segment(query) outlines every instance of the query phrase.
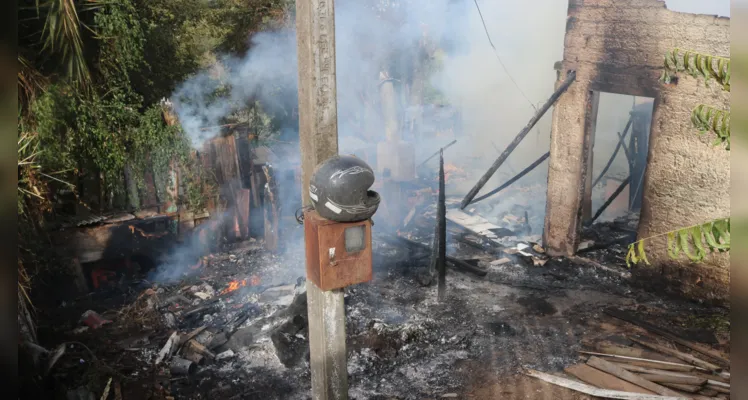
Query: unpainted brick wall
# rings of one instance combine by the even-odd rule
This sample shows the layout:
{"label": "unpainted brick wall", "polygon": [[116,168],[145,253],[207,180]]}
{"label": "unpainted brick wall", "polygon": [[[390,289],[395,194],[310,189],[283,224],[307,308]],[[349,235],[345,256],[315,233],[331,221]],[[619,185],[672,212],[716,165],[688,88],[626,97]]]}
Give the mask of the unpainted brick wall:
{"label": "unpainted brick wall", "polygon": [[[585,161],[594,141],[588,110],[593,91],[652,97],[655,101],[652,123],[648,164],[643,187],[644,198],[638,234],[641,238],[729,215],[729,183],[730,171],[729,152],[722,146],[712,147],[713,135],[700,136],[690,123],[690,111],[697,105],[703,103],[729,109],[729,94],[714,84],[707,86],[702,81],[683,74],[674,86],[659,82],[665,53],[677,47],[719,56],[730,56],[729,18],[672,12],[659,0],[570,0],[561,81],[565,78],[565,71],[577,70],[577,80],[554,106],[548,181],[548,196],[544,242],[552,254],[572,254],[578,245],[581,222],[581,207],[585,179],[590,170]],[[662,275],[681,291],[700,298],[725,299],[729,292],[729,257],[722,255],[710,257],[705,263],[694,265],[684,261],[672,262],[665,252],[665,237],[646,244],[651,266],[638,266],[636,271],[642,276]]]}

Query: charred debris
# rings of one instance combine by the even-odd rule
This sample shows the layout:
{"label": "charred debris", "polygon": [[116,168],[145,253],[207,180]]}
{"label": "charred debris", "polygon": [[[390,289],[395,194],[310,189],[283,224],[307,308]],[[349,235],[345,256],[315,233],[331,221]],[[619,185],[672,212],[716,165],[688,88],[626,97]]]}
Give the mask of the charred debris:
{"label": "charred debris", "polygon": [[[704,328],[704,322],[726,318],[724,311],[660,295],[636,286],[624,264],[626,244],[635,236],[636,221],[628,217],[586,226],[578,253],[572,257],[553,257],[542,247],[536,212],[523,199],[543,195],[543,187],[522,185],[522,179],[510,178],[498,196],[477,200],[461,211],[462,198],[449,195],[449,187],[469,177],[451,164],[448,146],[419,168],[438,166],[435,181],[430,173],[409,183],[401,193],[409,210],[374,218],[374,281],[345,289],[346,323],[351,398],[419,398],[479,396],[491,387],[522,376],[558,386],[562,397],[574,391],[591,395],[610,394],[632,398],[642,394],[686,398],[720,397],[729,393],[729,362],[721,352],[730,347],[724,332]],[[120,215],[84,222],[66,230],[105,231],[136,238],[132,249],[163,246],[187,244],[193,252],[169,253],[151,271],[123,267],[104,258],[83,264],[80,270],[89,286],[87,294],[62,302],[56,310],[39,310],[41,345],[26,350],[36,383],[73,398],[104,398],[197,399],[209,396],[234,399],[271,398],[306,398],[309,388],[309,352],[302,219],[288,211],[290,198],[279,194],[298,181],[275,179],[270,161],[249,169],[252,179],[264,182],[261,197],[237,184],[233,192],[224,189],[223,195],[234,200],[234,207],[207,213],[221,215],[187,223],[177,214],[177,234],[169,230],[173,215]],[[155,220],[164,220],[161,230],[139,226]],[[562,370],[574,380],[541,372]],[[493,208],[509,201],[516,204],[498,213]],[[260,218],[265,226],[253,228],[252,218]],[[165,269],[172,271],[166,279],[157,275]],[[91,260],[92,248],[82,247]]]}
{"label": "charred debris", "polygon": [[[625,264],[626,246],[637,238],[644,172],[639,162],[649,149],[635,140],[643,130],[632,116],[618,137],[612,156],[598,177],[592,177],[590,115],[603,84],[590,66],[566,60],[558,64],[556,88],[505,149],[479,155],[495,162],[478,172],[457,148],[472,138],[453,122],[432,137],[411,128],[397,112],[393,77],[382,71],[376,84],[386,138],[350,151],[373,165],[382,202],[373,220],[373,281],[345,288],[344,301],[350,399],[526,398],[543,390],[553,398],[576,399],[583,395],[630,399],[730,398],[729,319],[726,308],[687,300],[634,277]],[[213,176],[218,191],[196,212],[175,201],[159,201],[159,192],[181,194],[179,169],[173,169],[163,188],[152,175],[145,178],[144,200],[136,211],[82,215],[54,225],[52,249],[68,268],[69,290],[49,293],[36,310],[36,344],[24,343],[18,356],[28,397],[79,399],[307,399],[310,391],[309,321],[305,269],[301,166],[298,141],[259,144],[247,126],[227,124],[220,127],[231,132],[209,140],[191,156]],[[517,172],[507,174],[496,188],[483,188],[552,106],[555,113],[574,111],[553,121],[574,126],[554,126],[552,136],[571,132],[576,137],[554,141],[549,151]],[[576,164],[549,170],[548,186],[526,178],[546,162]],[[613,179],[607,172],[622,149],[631,174]],[[591,191],[600,184],[608,189],[593,213]],[[569,19],[567,35],[577,35],[583,20]],[[416,147],[438,140],[444,145],[435,153]],[[586,8],[572,0],[569,11],[582,14]],[[617,69],[651,73],[656,67]],[[653,89],[643,88],[636,95],[658,95]]]}

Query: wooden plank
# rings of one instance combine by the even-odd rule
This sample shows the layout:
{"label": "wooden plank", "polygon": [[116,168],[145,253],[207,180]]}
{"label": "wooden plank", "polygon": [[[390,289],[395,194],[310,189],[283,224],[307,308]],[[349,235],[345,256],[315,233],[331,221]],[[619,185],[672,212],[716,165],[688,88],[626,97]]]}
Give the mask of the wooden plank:
{"label": "wooden plank", "polygon": [[564,372],[577,378],[584,382],[600,388],[634,393],[655,394],[657,393],[648,390],[636,385],[604,372],[585,364],[577,364],[565,368]]}
{"label": "wooden plank", "polygon": [[726,389],[730,389],[730,385],[731,384],[718,381],[712,379],[708,379],[708,381],[707,383],[709,386],[726,388]]}
{"label": "wooden plank", "polygon": [[645,361],[627,360],[615,359],[608,357],[600,356],[602,358],[620,365],[629,371],[629,367],[640,367],[680,372],[689,373],[696,371],[697,367],[693,366],[683,365],[675,365],[659,364],[653,361]]}
{"label": "wooden plank", "polygon": [[244,240],[249,238],[250,210],[250,189],[238,189],[235,193],[236,200],[235,201],[235,207],[239,228],[239,238]]}
{"label": "wooden plank", "polygon": [[127,207],[131,210],[135,210],[139,208],[141,203],[139,190],[138,189],[137,182],[134,175],[132,163],[126,163],[124,170],[124,177],[126,189],[127,201]]}
{"label": "wooden plank", "polygon": [[594,345],[595,350],[601,353],[625,356],[662,361],[680,363],[679,359],[644,349],[617,345],[607,342],[599,342]]}
{"label": "wooden plank", "polygon": [[662,384],[671,388],[682,395],[695,400],[713,400],[713,398],[702,395],[697,393],[701,388],[697,386],[686,385],[676,384]]}
{"label": "wooden plank", "polygon": [[581,205],[582,209],[582,221],[588,221],[592,216],[592,205],[593,173],[592,168],[593,164],[595,137],[596,139],[596,127],[599,105],[600,92],[593,91],[587,95],[589,96],[586,106],[584,133],[584,146],[583,155],[585,158],[582,168],[582,174],[584,181],[584,187],[582,193]]}
{"label": "wooden plank", "polygon": [[707,379],[693,376],[678,376],[667,374],[653,374],[650,373],[646,374],[638,374],[643,378],[656,383],[670,383],[692,385],[697,386],[701,386],[706,385]]}
{"label": "wooden plank", "polygon": [[720,362],[720,364],[726,367],[730,367],[730,361],[717,351],[700,344],[683,339],[668,331],[648,323],[638,318],[627,312],[618,309],[608,308],[604,312],[613,317],[633,324],[641,327],[651,332],[664,337],[678,344],[682,345],[702,354],[710,357]]}
{"label": "wooden plank", "polygon": [[689,397],[680,395],[676,396],[670,396],[650,395],[639,393],[632,393],[598,388],[591,386],[572,380],[556,376],[533,370],[527,370],[525,374],[555,385],[563,387],[592,396],[611,399],[630,400],[688,400]]}
{"label": "wooden plank", "polygon": [[703,388],[705,389],[701,389],[698,393],[704,396],[711,397],[717,396],[719,392],[718,392],[715,390],[707,388]]}
{"label": "wooden plank", "polygon": [[680,395],[672,390],[642,378],[614,364],[597,357],[593,356],[586,363],[591,366],[613,375],[644,388],[661,395],[678,397]]}
{"label": "wooden plank", "polygon": [[227,157],[226,161],[227,165],[231,172],[231,176],[232,180],[239,180],[239,184],[241,187],[241,178],[239,156],[236,139],[237,138],[233,135],[226,137],[226,149]]}
{"label": "wooden plank", "polygon": [[170,160],[169,169],[165,178],[165,186],[164,193],[165,191],[164,206],[164,212],[169,213],[174,213],[178,212],[178,208],[180,173],[176,160]]}
{"label": "wooden plank", "polygon": [[730,389],[728,386],[727,388],[719,385],[715,385],[711,382],[710,382],[705,386],[709,389],[715,390],[716,391],[720,393],[729,394],[730,394]]}
{"label": "wooden plank", "polygon": [[252,145],[247,135],[240,135],[235,138],[236,148],[240,179],[242,184],[242,188],[247,189],[251,189],[252,159],[250,146]]}
{"label": "wooden plank", "polygon": [[629,339],[642,346],[667,354],[671,355],[679,359],[702,368],[709,370],[718,372],[722,370],[720,367],[702,360],[689,354],[654,343],[630,337]]}
{"label": "wooden plank", "polygon": [[159,200],[156,187],[156,183],[152,167],[151,157],[149,155],[146,160],[148,167],[145,168],[144,175],[144,198],[141,207],[146,208],[144,207],[158,206]]}
{"label": "wooden plank", "polygon": [[690,372],[677,372],[654,368],[650,368],[627,364],[620,364],[622,368],[632,372],[647,374],[674,376],[678,376],[695,377],[707,380],[708,381],[712,381],[729,386],[725,379],[716,375],[698,372],[694,371]]}
{"label": "wooden plank", "polygon": [[264,222],[264,230],[265,248],[272,252],[278,252],[280,245],[280,224],[279,226],[280,217],[279,198],[273,172],[268,165],[262,167],[267,181],[264,190],[264,206],[263,210]]}
{"label": "wooden plank", "polygon": [[699,369],[704,370],[692,365],[654,360],[645,359],[633,357],[607,354],[603,353],[583,351],[578,352],[582,354],[591,355],[607,358],[609,362],[614,360],[618,363],[625,363],[645,367],[657,368],[675,371],[693,371]]}
{"label": "wooden plank", "polygon": [[480,215],[470,215],[458,209],[449,209],[446,214],[447,220],[457,224],[471,232],[482,236],[496,243],[501,245],[501,243],[498,236],[491,231],[493,229],[501,229],[499,226],[492,223]]}
{"label": "wooden plank", "polygon": [[677,391],[680,391],[688,393],[697,393],[701,388],[701,386],[693,385],[683,384],[668,382],[660,382],[662,385],[668,387]]}

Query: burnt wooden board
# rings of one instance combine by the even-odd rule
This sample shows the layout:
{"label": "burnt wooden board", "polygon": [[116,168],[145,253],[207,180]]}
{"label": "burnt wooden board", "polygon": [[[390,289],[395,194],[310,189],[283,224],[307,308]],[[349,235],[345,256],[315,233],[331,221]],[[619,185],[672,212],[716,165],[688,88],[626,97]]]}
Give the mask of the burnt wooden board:
{"label": "burnt wooden board", "polygon": [[655,393],[609,374],[585,364],[576,364],[563,369],[566,373],[575,377],[584,382],[600,388],[614,390],[636,393],[651,394]]}

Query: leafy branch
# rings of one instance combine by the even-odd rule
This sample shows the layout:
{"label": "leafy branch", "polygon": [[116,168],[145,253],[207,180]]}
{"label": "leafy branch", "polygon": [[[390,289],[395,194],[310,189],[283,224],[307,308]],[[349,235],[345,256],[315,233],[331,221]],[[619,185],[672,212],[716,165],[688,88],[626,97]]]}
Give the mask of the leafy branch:
{"label": "leafy branch", "polygon": [[705,79],[705,85],[712,79],[716,80],[726,91],[730,91],[731,65],[729,58],[703,54],[689,50],[684,50],[676,48],[666,54],[664,64],[665,67],[661,77],[662,82],[669,84],[678,73],[684,72],[696,78],[700,77]]}
{"label": "leafy branch", "polygon": [[701,104],[692,110],[691,119],[692,125],[699,130],[701,134],[711,131],[717,135],[717,139],[713,143],[715,146],[726,142],[726,150],[730,150],[730,112],[726,110],[721,110],[709,105]]}
{"label": "leafy branch", "polygon": [[626,260],[627,266],[641,262],[650,265],[644,247],[645,241],[667,235],[667,243],[668,255],[675,260],[683,254],[693,262],[701,262],[710,252],[722,252],[730,250],[730,217],[714,220],[704,223],[671,231],[640,240],[629,245]]}

